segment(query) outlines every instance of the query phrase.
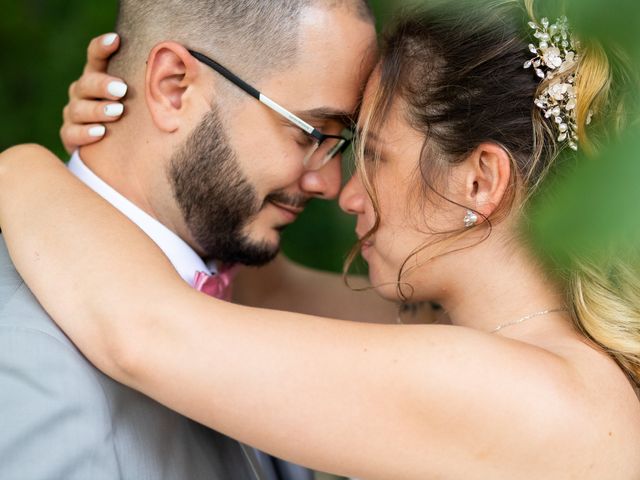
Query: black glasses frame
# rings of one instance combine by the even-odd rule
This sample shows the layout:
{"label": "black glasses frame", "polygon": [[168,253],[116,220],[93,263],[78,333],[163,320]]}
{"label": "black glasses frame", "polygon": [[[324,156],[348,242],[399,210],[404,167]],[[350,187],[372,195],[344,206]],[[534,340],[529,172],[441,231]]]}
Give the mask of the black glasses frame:
{"label": "black glasses frame", "polygon": [[338,135],[329,135],[323,133],[302,119],[280,105],[243,80],[232,72],[214,60],[203,54],[189,49],[189,53],[195,58],[217,72],[246,93],[250,95],[287,120],[299,128],[313,139],[315,146],[307,156],[304,161],[304,165],[308,168],[308,163],[313,155],[320,147],[322,143],[330,139],[338,140],[338,142],[328,153],[319,165],[315,166],[314,170],[321,168],[337,155],[343,153],[350,145],[353,139]]}

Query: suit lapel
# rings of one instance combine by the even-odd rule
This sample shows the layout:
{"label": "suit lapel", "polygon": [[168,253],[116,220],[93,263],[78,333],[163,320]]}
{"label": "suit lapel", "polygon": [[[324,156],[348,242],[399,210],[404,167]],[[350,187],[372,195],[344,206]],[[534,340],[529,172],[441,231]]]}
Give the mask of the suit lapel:
{"label": "suit lapel", "polygon": [[255,449],[239,442],[242,452],[254,476],[254,480],[278,480],[266,475],[257,456]]}

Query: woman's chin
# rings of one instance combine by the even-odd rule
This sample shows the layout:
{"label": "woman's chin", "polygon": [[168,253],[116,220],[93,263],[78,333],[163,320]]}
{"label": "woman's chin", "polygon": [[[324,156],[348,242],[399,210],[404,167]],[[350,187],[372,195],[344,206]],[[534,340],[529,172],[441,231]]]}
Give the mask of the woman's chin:
{"label": "woman's chin", "polygon": [[400,300],[399,296],[397,280],[393,275],[387,275],[383,276],[376,273],[375,268],[374,270],[370,264],[369,269],[369,279],[370,283],[377,295],[387,300],[396,301]]}
{"label": "woman's chin", "polygon": [[398,272],[401,267],[393,268],[382,268],[371,261],[369,264],[369,281],[371,286],[380,297],[394,302],[403,301],[416,302],[427,301],[429,296],[422,285],[412,280],[412,275],[405,275],[399,283],[398,278]]}
{"label": "woman's chin", "polygon": [[401,300],[397,287],[394,285],[387,285],[383,286],[374,288],[377,295],[386,300],[393,302],[400,302]]}

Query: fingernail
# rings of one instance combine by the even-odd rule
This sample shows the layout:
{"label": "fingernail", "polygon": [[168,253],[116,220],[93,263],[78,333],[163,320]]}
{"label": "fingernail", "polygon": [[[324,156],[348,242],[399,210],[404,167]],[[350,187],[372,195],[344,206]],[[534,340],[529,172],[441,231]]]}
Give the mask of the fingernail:
{"label": "fingernail", "polygon": [[104,112],[106,116],[111,117],[117,117],[123,114],[124,105],[120,103],[115,103],[113,104],[109,104],[104,107]]}
{"label": "fingernail", "polygon": [[111,33],[103,36],[102,41],[103,46],[107,46],[106,47],[110,46],[114,43],[118,36],[116,33]]}
{"label": "fingernail", "polygon": [[88,132],[90,137],[101,137],[105,135],[106,130],[105,126],[95,126],[90,128]]}
{"label": "fingernail", "polygon": [[108,90],[109,94],[115,97],[119,98],[124,97],[127,91],[127,86],[125,83],[118,81],[113,81],[108,84]]}

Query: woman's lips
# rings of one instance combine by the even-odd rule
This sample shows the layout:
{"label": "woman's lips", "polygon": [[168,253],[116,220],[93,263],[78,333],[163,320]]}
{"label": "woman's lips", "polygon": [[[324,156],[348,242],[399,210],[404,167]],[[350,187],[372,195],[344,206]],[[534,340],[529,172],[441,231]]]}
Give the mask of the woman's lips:
{"label": "woman's lips", "polygon": [[361,247],[361,252],[362,256],[366,259],[366,255],[370,250],[373,246],[373,241],[369,240],[362,242]]}

